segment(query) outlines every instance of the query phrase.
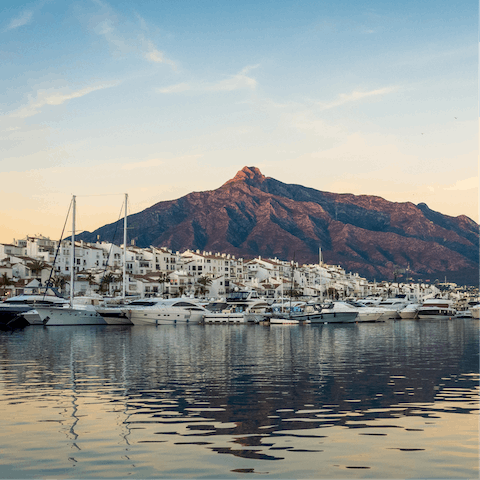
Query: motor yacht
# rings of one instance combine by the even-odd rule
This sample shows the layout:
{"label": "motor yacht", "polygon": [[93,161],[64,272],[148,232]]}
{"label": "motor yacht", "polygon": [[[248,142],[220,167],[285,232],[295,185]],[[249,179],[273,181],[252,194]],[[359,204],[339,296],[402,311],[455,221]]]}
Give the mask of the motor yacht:
{"label": "motor yacht", "polygon": [[402,309],[398,312],[401,319],[416,319],[417,317],[418,309],[423,305],[420,303],[412,303],[407,305]]}
{"label": "motor yacht", "polygon": [[204,315],[209,312],[201,305],[197,302],[190,299],[182,298],[165,299],[159,298],[149,298],[151,299],[138,300],[133,302],[126,307],[127,318],[131,321],[133,325],[152,325],[173,324],[182,323],[197,324],[202,322]]}
{"label": "motor yacht", "polygon": [[239,291],[231,293],[227,296],[225,301],[212,302],[206,305],[207,312],[204,317],[203,322],[206,323],[258,323],[265,320],[271,305],[265,300],[259,297],[255,291]]}
{"label": "motor yacht", "polygon": [[480,319],[480,305],[477,305],[470,307],[470,311],[472,316],[472,318],[476,319]]}
{"label": "motor yacht", "polygon": [[299,302],[293,307],[287,308],[282,312],[274,312],[270,318],[296,320],[300,323],[322,324],[329,323],[353,323],[358,321],[358,312],[353,308],[335,308],[335,302],[318,303],[312,302]]}
{"label": "motor yacht", "polygon": [[432,298],[424,301],[421,307],[420,306],[417,313],[417,317],[419,320],[428,319],[449,319],[454,318],[457,312],[453,307],[453,303],[451,300],[439,298]]}
{"label": "motor yacht", "polygon": [[378,304],[379,308],[383,309],[384,313],[380,318],[380,321],[393,320],[401,318],[399,312],[407,306],[410,302],[403,298],[388,298],[380,301]]}
{"label": "motor yacht", "polygon": [[40,306],[57,306],[69,303],[62,296],[47,294],[23,294],[8,299],[0,304],[0,325],[19,326],[23,326],[37,324],[42,324],[40,317],[35,309]]}
{"label": "motor yacht", "polygon": [[62,306],[54,307],[38,306],[36,309],[43,324],[49,326],[66,326],[89,325],[106,325],[107,323],[97,311],[97,307],[103,303],[103,297],[97,295],[92,296],[75,297],[72,304],[68,303]]}

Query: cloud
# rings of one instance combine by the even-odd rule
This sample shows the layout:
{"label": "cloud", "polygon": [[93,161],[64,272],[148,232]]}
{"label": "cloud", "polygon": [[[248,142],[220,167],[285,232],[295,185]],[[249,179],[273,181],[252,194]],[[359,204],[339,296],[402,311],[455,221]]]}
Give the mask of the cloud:
{"label": "cloud", "polygon": [[175,62],[165,57],[164,53],[157,49],[153,41],[145,36],[149,31],[147,23],[138,13],[134,12],[137,21],[134,25],[125,19],[120,19],[113,9],[107,4],[98,0],[92,0],[99,6],[101,11],[100,18],[93,26],[93,30],[96,34],[104,37],[107,42],[114,50],[122,55],[129,53],[135,54],[153,63],[163,63],[169,65],[175,70],[177,69]]}
{"label": "cloud", "polygon": [[467,190],[474,189],[478,189],[479,181],[478,177],[470,177],[472,178],[468,178],[460,180],[459,180],[454,184],[447,187],[446,186],[446,190],[462,191]]}
{"label": "cloud", "polygon": [[175,71],[176,65],[172,60],[165,58],[163,52],[159,51],[151,41],[146,41],[147,48],[143,55],[146,59],[152,62],[159,63],[165,63],[171,66]]}
{"label": "cloud", "polygon": [[172,85],[168,87],[162,88],[157,89],[158,92],[167,94],[170,93],[179,93],[190,90],[191,86],[187,83],[183,82],[178,84]]}
{"label": "cloud", "polygon": [[325,110],[340,106],[351,102],[355,102],[363,99],[369,97],[383,95],[390,93],[398,89],[394,86],[391,86],[369,91],[354,91],[348,94],[340,94],[337,99],[331,102],[327,103],[318,103],[322,110]]}
{"label": "cloud", "polygon": [[252,66],[247,66],[238,73],[234,75],[231,75],[224,79],[213,83],[206,82],[195,84],[181,83],[157,89],[158,93],[179,93],[187,91],[208,92],[233,91],[244,89],[256,89],[257,81],[253,78],[248,76],[247,73],[251,70],[258,67],[260,65],[254,65]]}
{"label": "cloud", "polygon": [[158,167],[162,165],[167,166],[172,164],[172,163],[196,161],[197,159],[203,157],[203,154],[198,154],[194,155],[189,155],[168,159],[158,159],[158,158],[137,162],[129,163],[122,165],[121,170],[132,170],[143,169],[147,168]]}
{"label": "cloud", "polygon": [[59,91],[45,90],[39,90],[35,99],[30,100],[29,104],[18,109],[10,113],[8,117],[19,118],[27,118],[40,113],[42,107],[46,105],[54,106],[62,104],[69,100],[82,97],[92,92],[119,85],[117,81],[116,83],[104,84],[86,87],[82,89],[67,93]]}
{"label": "cloud", "polygon": [[29,23],[32,19],[33,15],[33,11],[27,10],[23,12],[17,17],[12,19],[6,30],[11,30],[25,25]]}

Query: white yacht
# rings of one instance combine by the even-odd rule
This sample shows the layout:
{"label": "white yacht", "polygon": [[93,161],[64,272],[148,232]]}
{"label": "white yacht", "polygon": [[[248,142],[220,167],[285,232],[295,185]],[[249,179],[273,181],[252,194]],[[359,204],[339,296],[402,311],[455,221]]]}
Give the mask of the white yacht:
{"label": "white yacht", "polygon": [[37,306],[36,310],[43,324],[49,326],[65,326],[88,325],[107,325],[107,323],[99,313],[97,313],[96,308],[103,303],[103,298],[99,296],[87,297],[76,297],[72,304],[68,303],[62,306],[56,307]]}
{"label": "white yacht", "polygon": [[31,325],[42,324],[40,317],[35,309],[38,306],[57,306],[69,303],[68,301],[60,296],[40,294],[23,294],[8,299],[1,303],[0,304],[0,323],[7,324],[12,321],[18,322],[22,320]]}
{"label": "white yacht", "polygon": [[401,318],[399,312],[407,306],[410,302],[403,298],[388,298],[383,300],[378,303],[378,307],[384,310],[384,314],[380,317],[380,321],[399,319]]}
{"label": "white yacht", "polygon": [[421,320],[424,319],[449,319],[454,318],[457,312],[453,307],[453,303],[451,300],[439,298],[432,298],[424,301],[422,305],[418,310],[417,314],[417,318]]}
{"label": "white yacht", "polygon": [[327,302],[322,304],[311,302],[298,302],[292,309],[287,308],[284,312],[274,312],[269,321],[280,319],[296,320],[300,323],[320,324],[333,323],[353,323],[358,322],[358,312],[353,308],[346,307],[342,308],[341,306],[335,307],[335,302]]}
{"label": "white yacht", "polygon": [[264,320],[270,307],[269,303],[266,300],[259,298],[256,292],[244,291],[230,293],[224,302],[213,302],[205,306],[207,311],[202,322],[207,323],[258,323]]}
{"label": "white yacht", "polygon": [[380,321],[384,313],[383,309],[375,306],[367,306],[357,302],[353,301],[349,301],[347,302],[335,302],[341,305],[345,305],[352,308],[357,311],[358,316],[357,317],[357,322],[376,322]]}
{"label": "white yacht", "polygon": [[472,316],[472,318],[476,319],[480,319],[480,305],[477,305],[470,307],[470,311]]}
{"label": "white yacht", "polygon": [[70,268],[71,273],[70,284],[70,295],[69,304],[59,307],[37,307],[36,309],[43,324],[50,326],[56,326],[97,325],[106,325],[106,322],[99,313],[95,310],[103,301],[103,297],[97,295],[89,297],[81,297],[75,298],[75,238],[76,206],[76,196],[73,194],[71,203],[72,211],[72,224]]}
{"label": "white yacht", "polygon": [[186,298],[175,298],[171,299],[153,298],[148,299],[133,301],[126,309],[127,317],[134,325],[150,325],[173,324],[181,323],[186,324],[197,324],[203,321],[203,317],[208,312],[203,306],[196,302]]}
{"label": "white yacht", "polygon": [[416,319],[417,317],[418,309],[423,305],[420,303],[411,303],[406,306],[401,310],[399,311],[399,315],[401,319]]}

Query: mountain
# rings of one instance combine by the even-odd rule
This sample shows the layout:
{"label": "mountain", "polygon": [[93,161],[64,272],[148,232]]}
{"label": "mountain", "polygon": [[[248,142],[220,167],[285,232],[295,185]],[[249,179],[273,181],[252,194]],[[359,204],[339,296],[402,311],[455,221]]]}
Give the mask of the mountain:
{"label": "mountain", "polygon": [[[317,263],[320,246],[325,263],[340,265],[348,271],[357,272],[368,278],[392,280],[404,270],[402,278],[408,277],[433,280],[438,279],[478,285],[479,253],[479,225],[466,216],[451,217],[432,210],[425,204],[401,203],[391,202],[376,196],[329,193],[298,185],[284,183],[265,176],[255,167],[244,167],[236,176],[214,191],[194,192],[176,200],[160,202],[145,210],[128,217],[129,241],[134,240],[137,247],[165,246],[173,250],[196,249],[228,253],[245,257],[263,256],[291,260],[294,256],[297,261],[305,263]],[[104,226],[91,233],[85,232],[77,237],[94,243],[99,235],[101,240],[121,242],[123,219],[115,223]]]}

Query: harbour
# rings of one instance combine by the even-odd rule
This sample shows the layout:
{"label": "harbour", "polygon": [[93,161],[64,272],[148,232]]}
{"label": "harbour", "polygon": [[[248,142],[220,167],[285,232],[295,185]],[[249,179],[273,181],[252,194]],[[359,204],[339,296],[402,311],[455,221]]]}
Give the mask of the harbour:
{"label": "harbour", "polygon": [[478,436],[479,366],[478,319],[461,318],[449,320],[408,320],[367,323],[311,325],[200,325],[36,327],[0,332],[1,364],[0,382],[1,422],[0,468],[3,478],[321,478],[478,478]]}

